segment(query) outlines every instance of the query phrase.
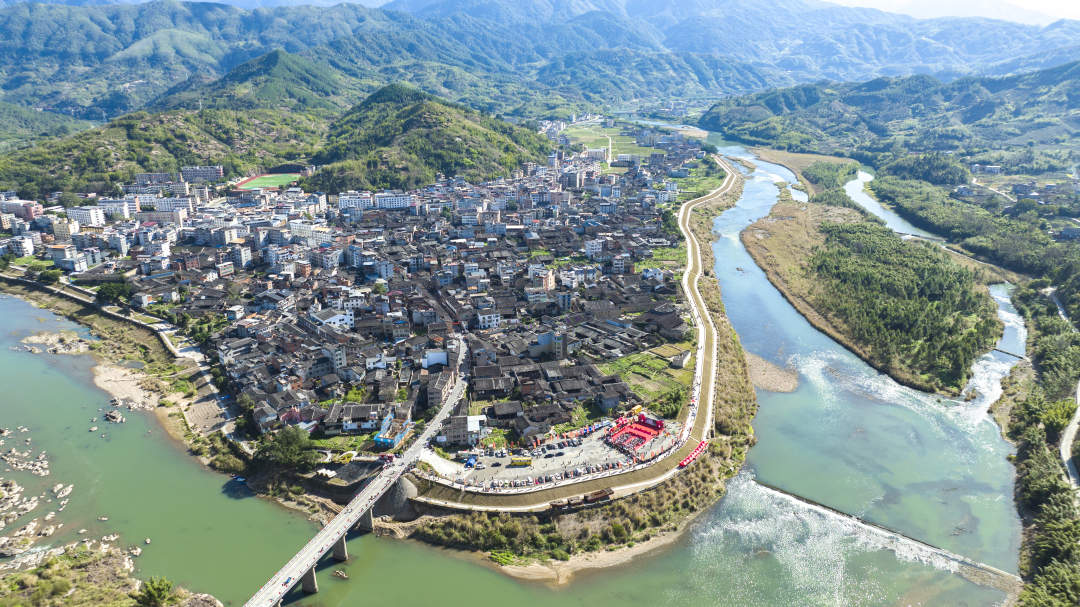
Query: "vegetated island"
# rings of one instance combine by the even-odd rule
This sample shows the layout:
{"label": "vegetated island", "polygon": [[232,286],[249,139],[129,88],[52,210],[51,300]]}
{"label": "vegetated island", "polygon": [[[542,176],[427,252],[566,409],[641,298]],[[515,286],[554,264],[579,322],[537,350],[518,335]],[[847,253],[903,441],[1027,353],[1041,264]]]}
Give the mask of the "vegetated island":
{"label": "vegetated island", "polygon": [[964,388],[974,359],[992,347],[1003,330],[992,301],[973,271],[957,263],[936,245],[919,241],[905,241],[857,207],[837,185],[844,179],[841,172],[830,173],[820,167],[812,173],[829,185],[805,204],[782,199],[768,216],[749,226],[741,235],[745,247],[772,283],[811,323],[870,364],[902,384],[925,391],[957,396]]}
{"label": "vegetated island", "polygon": [[28,605],[43,606],[62,605],[70,607],[154,607],[168,605],[175,607],[222,607],[222,602],[207,594],[194,594],[176,586],[165,578],[153,577],[145,581],[137,580],[132,574],[134,567],[131,557],[119,549],[104,543],[82,542],[51,550],[37,567],[0,576],[0,607],[14,607]]}

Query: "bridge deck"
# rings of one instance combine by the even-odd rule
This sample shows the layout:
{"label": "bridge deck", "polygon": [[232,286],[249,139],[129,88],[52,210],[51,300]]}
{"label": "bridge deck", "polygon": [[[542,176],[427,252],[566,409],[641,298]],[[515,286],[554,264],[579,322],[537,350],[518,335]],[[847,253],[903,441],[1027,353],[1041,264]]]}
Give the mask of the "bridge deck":
{"label": "bridge deck", "polygon": [[371,509],[378,500],[409,468],[418,459],[423,446],[432,438],[464,393],[464,382],[458,381],[446,403],[408,450],[398,460],[388,465],[361,490],[338,515],[325,526],[245,603],[245,607],[271,607],[278,604],[291,589],[299,583],[304,574],[313,569],[319,560],[360,521],[361,517]]}

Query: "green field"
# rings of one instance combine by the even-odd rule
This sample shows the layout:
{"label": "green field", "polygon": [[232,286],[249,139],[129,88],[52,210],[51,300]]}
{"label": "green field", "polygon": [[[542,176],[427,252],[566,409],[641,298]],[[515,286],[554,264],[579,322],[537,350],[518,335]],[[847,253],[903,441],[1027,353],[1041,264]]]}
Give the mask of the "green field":
{"label": "green field", "polygon": [[613,158],[621,154],[634,154],[646,157],[657,150],[647,147],[638,146],[632,136],[619,134],[623,131],[620,127],[606,128],[598,124],[577,124],[569,127],[563,132],[573,144],[582,144],[591,149],[608,148],[608,137],[611,137]]}
{"label": "green field", "polygon": [[240,186],[240,189],[275,188],[279,188],[289,184],[299,179],[300,174],[296,173],[286,173],[284,174],[271,174],[258,177]]}
{"label": "green field", "polygon": [[603,373],[618,376],[629,385],[632,390],[647,401],[655,399],[674,388],[691,386],[694,368],[690,365],[683,369],[672,369],[666,360],[650,352],[638,352],[598,366]]}

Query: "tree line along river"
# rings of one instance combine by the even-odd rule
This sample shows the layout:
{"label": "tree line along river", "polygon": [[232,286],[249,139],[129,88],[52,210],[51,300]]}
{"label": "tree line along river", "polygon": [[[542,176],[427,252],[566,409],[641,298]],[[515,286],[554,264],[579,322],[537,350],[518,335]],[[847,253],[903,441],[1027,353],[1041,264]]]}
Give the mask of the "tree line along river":
{"label": "tree line along river", "polygon": [[[776,182],[796,182],[788,169],[755,159],[743,148],[727,146],[721,152],[754,161],[738,204],[714,219],[716,272],[729,316],[747,350],[800,373],[800,387],[793,393],[758,392],[760,407],[754,426],[759,441],[749,454],[746,469],[729,484],[728,494],[672,546],[612,570],[587,573],[560,589],[512,580],[481,564],[415,543],[365,536],[350,540],[350,562],[328,565],[319,572],[319,595],[294,595],[297,605],[326,606],[387,603],[404,607],[461,604],[483,607],[573,605],[798,605],[991,604],[1004,595],[964,580],[922,548],[808,506],[757,484],[753,478],[1007,571],[1015,571],[1021,530],[1013,504],[1013,471],[1006,458],[1011,449],[985,411],[1000,392],[999,382],[1014,361],[1004,354],[989,353],[977,361],[973,380],[980,396],[972,402],[947,401],[897,385],[812,328],[771,285],[739,243],[739,231],[768,212],[780,193]],[[141,545],[144,553],[136,559],[139,576],[164,575],[194,590],[212,593],[229,605],[240,605],[316,531],[304,517],[254,497],[222,475],[205,470],[166,437],[152,416],[132,413],[124,425],[89,424],[109,399],[91,383],[90,357],[24,353],[10,349],[26,334],[75,326],[14,298],[0,299],[0,386],[0,427],[30,426],[34,449],[47,449],[53,473],[43,479],[17,472],[1,474],[27,486],[30,494],[61,482],[75,485],[68,508],[58,518],[66,524],[50,543],[73,541],[82,527],[90,538],[120,532],[122,545]],[[1006,326],[1001,349],[1023,352],[1025,331],[1003,285],[992,290]],[[350,575],[347,581],[330,576],[339,567]],[[848,190],[860,204],[861,182]]]}

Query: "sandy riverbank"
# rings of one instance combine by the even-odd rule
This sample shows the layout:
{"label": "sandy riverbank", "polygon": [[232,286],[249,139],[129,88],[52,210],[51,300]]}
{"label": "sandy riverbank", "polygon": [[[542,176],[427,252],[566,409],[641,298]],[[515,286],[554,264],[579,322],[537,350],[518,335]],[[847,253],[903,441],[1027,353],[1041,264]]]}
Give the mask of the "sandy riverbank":
{"label": "sandy riverbank", "polygon": [[159,400],[158,394],[146,388],[147,382],[154,381],[150,377],[136,370],[126,368],[110,363],[100,363],[93,368],[93,377],[95,385],[115,398],[122,400],[133,409],[151,410],[156,408]]}
{"label": "sandy riverbank", "polygon": [[483,560],[500,572],[516,579],[529,581],[542,582],[558,586],[567,584],[577,575],[583,572],[620,566],[628,564],[635,559],[669,547],[680,539],[695,516],[689,519],[678,529],[652,538],[629,547],[623,547],[615,550],[584,553],[572,555],[567,561],[550,560],[544,563],[534,563],[526,565],[499,566],[483,555]]}
{"label": "sandy riverbank", "polygon": [[793,392],[798,388],[799,382],[798,372],[793,369],[780,367],[750,352],[745,353],[751,381],[755,387],[767,391],[788,393]]}

